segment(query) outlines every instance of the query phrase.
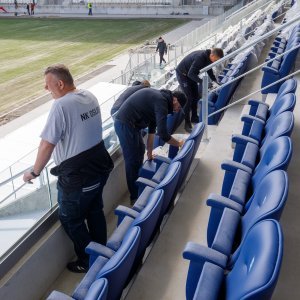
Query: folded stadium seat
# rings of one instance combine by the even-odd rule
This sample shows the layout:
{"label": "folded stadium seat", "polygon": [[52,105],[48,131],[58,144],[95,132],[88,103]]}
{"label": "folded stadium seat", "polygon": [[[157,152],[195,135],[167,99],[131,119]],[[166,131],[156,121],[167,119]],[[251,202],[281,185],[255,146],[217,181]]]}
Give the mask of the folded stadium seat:
{"label": "folded stadium seat", "polygon": [[129,230],[123,240],[121,245],[116,252],[111,249],[98,243],[92,242],[87,246],[86,251],[90,256],[90,267],[88,271],[77,287],[72,296],[75,299],[80,300],[85,298],[90,287],[95,280],[102,278],[106,278],[108,281],[108,286],[107,299],[112,300],[120,299],[123,290],[130,274],[139,245],[141,234],[141,228],[135,226]]}
{"label": "folded stadium seat", "polygon": [[[92,284],[88,290],[87,294],[86,294],[85,298],[81,298],[81,299],[88,300],[106,300],[107,298],[108,283],[107,279],[103,278],[100,278],[92,283]],[[53,291],[46,300],[76,300],[79,298],[74,298],[57,291]]]}
{"label": "folded stadium seat", "polygon": [[[249,100],[248,105],[250,105],[249,115],[258,117],[259,118],[265,121],[272,110],[269,111],[269,105],[266,103],[262,101],[254,100]],[[292,93],[296,93],[295,92],[297,88],[297,81],[294,79],[288,79],[281,85],[279,89],[275,100],[273,106],[277,100],[279,101],[280,98],[286,94]]]}
{"label": "folded stadium seat", "polygon": [[171,163],[165,176],[159,184],[147,179],[143,178],[138,178],[137,182],[142,192],[135,203],[132,208],[140,213],[144,209],[147,204],[149,197],[153,190],[157,190],[161,189],[164,191],[164,195],[163,202],[158,222],[159,225],[163,217],[172,203],[176,196],[176,190],[180,174],[181,164],[180,162],[175,162]]}
{"label": "folded stadium seat", "polygon": [[252,169],[254,169],[259,158],[262,157],[269,143],[275,139],[281,136],[290,136],[292,132],[294,125],[294,117],[293,112],[287,111],[278,115],[270,121],[267,122],[265,127],[263,131],[264,136],[261,142],[247,136],[236,134],[232,136],[232,142],[235,143],[235,148],[233,156],[233,161],[241,163],[247,166]]}
{"label": "folded stadium seat", "polygon": [[[158,183],[162,181],[171,163],[177,162],[181,162],[181,169],[176,192],[180,188],[186,177],[193,159],[192,154],[193,156],[194,150],[194,140],[190,140],[185,142],[180,152],[171,160],[169,158],[160,156],[151,161],[147,160],[144,164],[139,173],[140,178],[148,179],[154,182],[154,183]],[[139,189],[139,194],[143,191],[142,185],[139,184],[140,188]]]}
{"label": "folded stadium seat", "polygon": [[[249,115],[253,115],[258,118],[264,121],[281,113],[284,111],[293,111],[296,103],[296,97],[294,93],[289,93],[278,97],[277,96],[271,108],[269,110],[269,106],[267,104],[263,102],[259,103],[256,101],[255,105],[257,105],[257,108],[255,112],[253,111],[256,109],[250,110]],[[254,101],[249,100],[249,104],[253,107]]]}
{"label": "folded stadium seat", "polygon": [[[244,123],[242,131],[242,135],[250,137],[260,142],[263,137],[263,131],[265,127],[265,121],[261,118],[255,117],[248,115],[243,115],[241,119]],[[296,103],[296,99],[295,94],[289,93],[277,99],[272,106],[269,112],[266,109],[264,115],[270,115],[267,119],[268,123],[271,123],[272,119],[280,114],[285,111],[293,111]],[[257,115],[263,116],[259,112]],[[260,107],[264,107],[264,105],[260,105]],[[260,110],[261,113],[264,110]]]}
{"label": "folded stadium seat", "polygon": [[[167,119],[167,130],[170,135],[172,135],[178,127],[182,121],[184,116],[182,111],[178,111],[180,112],[175,112],[172,114],[168,114]],[[154,148],[161,146],[162,146],[166,143],[157,135],[155,135],[154,144]]]}
{"label": "folded stadium seat", "polygon": [[282,170],[286,170],[289,164],[292,154],[292,143],[290,138],[286,136],[281,136],[270,142],[264,152],[262,157],[252,173],[252,169],[242,164],[233,161],[225,160],[221,166],[225,173],[222,188],[221,195],[231,199],[244,206],[247,194],[251,195],[263,178],[269,173],[275,170],[281,169]]}
{"label": "folded stadium seat", "polygon": [[226,271],[226,265],[227,257],[217,251],[190,242],[187,244],[182,256],[190,261],[186,284],[186,299],[203,300],[214,300],[218,299],[235,300],[245,299],[266,300],[270,299],[275,288],[279,275],[283,253],[283,235],[280,225],[277,220],[268,219],[255,224],[249,231],[242,243],[241,247],[234,254],[230,271]]}
{"label": "folded stadium seat", "polygon": [[151,239],[154,235],[157,225],[158,220],[163,202],[163,198],[164,194],[163,190],[160,189],[152,192],[144,208],[141,212],[137,212],[136,210],[120,205],[115,209],[115,213],[118,217],[118,223],[117,227],[112,234],[107,242],[106,246],[110,248],[116,252],[119,248],[123,239],[128,230],[134,226],[139,226],[141,229],[141,236],[139,245],[135,261],[138,263],[140,262],[143,256],[146,249],[152,241]]}
{"label": "folded stadium seat", "polygon": [[283,56],[278,59],[276,59],[268,64],[268,65],[263,67],[262,69],[264,73],[263,74],[261,86],[262,90],[261,93],[264,94],[273,93],[277,93],[279,89],[280,85],[280,83],[278,83],[270,87],[266,88],[265,87],[286,76],[290,73],[291,70],[295,63],[295,62],[298,52],[300,46],[300,42],[297,43],[298,48],[295,49],[290,52],[283,55]]}
{"label": "folded stadium seat", "polygon": [[[192,156],[192,160],[193,160],[198,150],[204,131],[205,125],[203,122],[195,124],[195,125],[192,130],[185,142],[192,140],[194,141],[194,147]],[[172,159],[178,154],[179,148],[175,146],[171,145],[169,147],[168,156],[171,160]],[[161,158],[158,156],[154,159],[158,160]],[[163,157],[163,161],[165,162],[165,160]]]}
{"label": "folded stadium seat", "polygon": [[[220,88],[217,92],[210,92],[208,96],[208,115],[209,115],[227,105],[231,98],[235,90],[236,84],[237,83],[233,82],[232,83]],[[214,125],[218,123],[221,117],[222,113],[218,113],[208,118],[208,125]],[[231,76],[228,77],[226,76],[222,79],[221,84],[224,84],[229,82],[239,75],[237,75],[238,70],[237,72],[235,69],[236,73],[234,73],[235,77]],[[203,100],[201,99],[200,98],[199,104],[200,108],[199,119],[202,123],[202,104]]]}
{"label": "folded stadium seat", "polygon": [[[245,208],[232,200],[212,193],[207,200],[207,205],[211,207],[210,215],[207,230],[207,245],[212,248],[228,256],[232,253],[232,248],[234,245],[234,250],[238,247],[251,227],[256,223],[264,219],[271,218],[279,221],[282,212],[285,205],[288,193],[288,177],[286,172],[282,170],[276,170],[265,176],[255,189],[253,194],[247,203]],[[234,210],[240,214],[240,216],[234,215],[229,211]]]}

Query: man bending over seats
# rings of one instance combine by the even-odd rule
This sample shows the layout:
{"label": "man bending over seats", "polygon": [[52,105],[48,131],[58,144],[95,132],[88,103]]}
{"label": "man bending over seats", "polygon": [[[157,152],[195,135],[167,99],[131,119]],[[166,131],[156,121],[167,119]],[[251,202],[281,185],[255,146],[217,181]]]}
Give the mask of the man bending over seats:
{"label": "man bending over seats", "polygon": [[169,144],[179,147],[183,145],[184,141],[178,141],[171,136],[167,130],[167,115],[173,112],[178,112],[186,103],[186,98],[184,94],[178,91],[174,92],[167,90],[156,90],[151,88],[147,88],[138,91],[131,95],[121,107],[115,117],[115,130],[120,142],[124,157],[127,183],[130,194],[130,198],[132,203],[138,198],[138,188],[135,182],[137,180],[139,170],[143,163],[145,151],[145,147],[140,129],[148,128],[147,149],[147,155],[150,160],[153,158],[152,152],[153,148],[154,135],[157,127],[157,133],[163,140]]}

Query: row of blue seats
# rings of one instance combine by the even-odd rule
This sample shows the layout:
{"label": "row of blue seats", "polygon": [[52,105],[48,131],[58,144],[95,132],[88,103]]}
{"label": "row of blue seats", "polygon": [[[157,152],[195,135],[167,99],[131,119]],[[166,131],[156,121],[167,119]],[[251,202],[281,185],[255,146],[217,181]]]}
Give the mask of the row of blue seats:
{"label": "row of blue seats", "polygon": [[200,123],[194,127],[192,132],[179,152],[176,147],[170,146],[169,157],[157,157],[152,161],[146,161],[140,172],[140,176],[146,176],[147,178],[140,177],[138,180],[140,187],[140,195],[132,208],[121,206],[116,207],[115,213],[118,217],[118,223],[116,228],[108,240],[106,246],[93,242],[87,246],[86,251],[89,255],[89,270],[76,288],[71,297],[57,291],[53,291],[47,300],[61,300],[65,299],[88,300],[119,299],[125,286],[126,286],[141,264],[146,249],[152,241],[158,230],[162,220],[174,200],[179,189],[183,183],[186,177],[193,159],[199,146],[204,130],[204,125]]}
{"label": "row of blue seats", "polygon": [[[220,88],[216,91],[210,92],[208,96],[208,115],[222,108],[228,104],[236,89],[241,79],[240,79]],[[226,68],[223,71],[218,77],[218,79],[221,85],[228,83],[234,79],[245,73],[248,68],[249,59],[251,54],[250,52],[237,64],[228,64]],[[208,118],[208,125],[214,125],[218,123],[223,113],[218,113]],[[202,99],[199,103],[200,111],[200,121],[202,121]]]}
{"label": "row of blue seats", "polygon": [[250,110],[248,116],[243,116],[244,125],[241,135],[234,135],[232,141],[236,143],[232,161],[227,161],[221,165],[225,172],[221,195],[210,194],[206,202],[211,208],[207,229],[207,247],[190,242],[186,246],[182,256],[190,261],[186,285],[186,299],[208,300],[215,299],[270,299],[278,278],[283,252],[283,239],[281,229],[278,222],[286,202],[288,194],[288,177],[286,172],[292,155],[292,143],[290,137],[294,124],[293,110],[295,106],[295,91],[298,83],[293,79],[289,79],[280,88],[274,103],[270,109],[264,102],[249,100]]}
{"label": "row of blue seats", "polygon": [[295,49],[272,61],[262,68],[263,72],[263,75],[261,87],[266,89],[261,90],[263,94],[273,93],[277,93],[281,83],[278,83],[270,87],[266,88],[265,87],[271,84],[276,81],[281,79],[288,75],[292,69],[295,63],[300,45],[300,24],[298,24],[290,30],[288,39],[279,35],[276,37],[268,57],[267,60],[285,52],[289,50]]}

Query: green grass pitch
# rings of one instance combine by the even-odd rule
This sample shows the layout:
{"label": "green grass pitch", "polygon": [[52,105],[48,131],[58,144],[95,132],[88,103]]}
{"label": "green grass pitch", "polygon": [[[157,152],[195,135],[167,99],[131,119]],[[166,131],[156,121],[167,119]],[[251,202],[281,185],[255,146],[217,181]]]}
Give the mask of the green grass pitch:
{"label": "green grass pitch", "polygon": [[156,38],[163,33],[183,24],[186,20],[164,19],[103,20],[67,19],[23,19],[0,19],[0,114],[45,93],[43,89],[44,85],[43,71],[49,65],[56,63],[63,63],[67,65],[75,78],[80,75],[96,69],[118,54],[147,40]]}

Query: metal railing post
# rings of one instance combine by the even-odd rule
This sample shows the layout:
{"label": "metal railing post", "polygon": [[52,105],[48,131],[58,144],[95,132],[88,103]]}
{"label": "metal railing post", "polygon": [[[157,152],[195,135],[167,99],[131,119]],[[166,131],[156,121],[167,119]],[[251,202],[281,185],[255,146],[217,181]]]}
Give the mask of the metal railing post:
{"label": "metal railing post", "polygon": [[202,121],[205,125],[203,136],[203,141],[208,141],[208,132],[207,128],[208,122],[208,76],[207,72],[205,72],[202,81]]}
{"label": "metal railing post", "polygon": [[121,81],[124,86],[124,73],[125,72],[121,71]]}
{"label": "metal railing post", "polygon": [[15,188],[13,178],[12,180],[13,176],[12,174],[11,165],[9,168],[11,179],[13,191],[15,199],[17,199],[16,196]]}
{"label": "metal railing post", "polygon": [[53,204],[51,192],[50,183],[48,171],[48,167],[45,167],[44,171],[46,174],[47,189],[49,202],[50,208],[53,208]]}

